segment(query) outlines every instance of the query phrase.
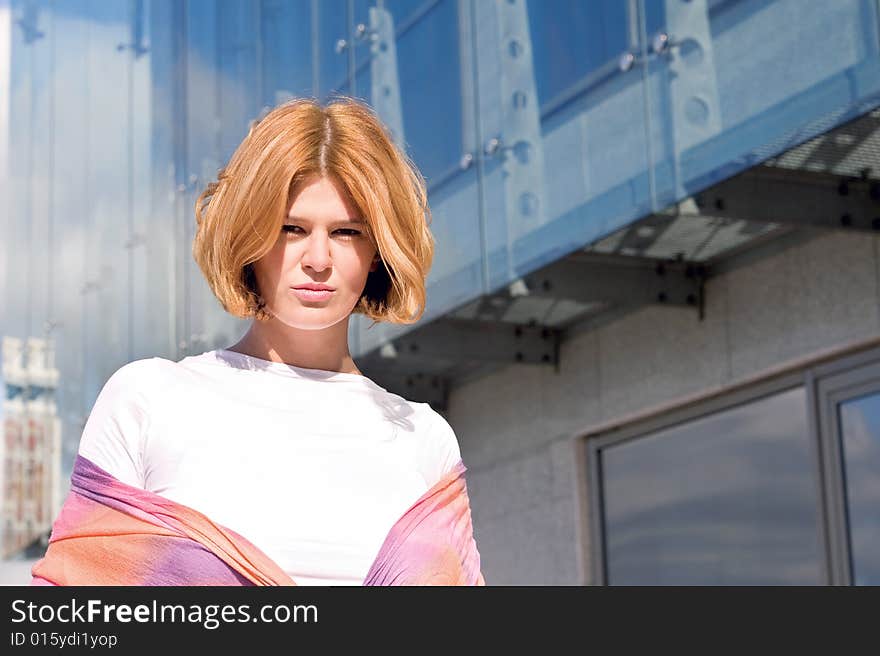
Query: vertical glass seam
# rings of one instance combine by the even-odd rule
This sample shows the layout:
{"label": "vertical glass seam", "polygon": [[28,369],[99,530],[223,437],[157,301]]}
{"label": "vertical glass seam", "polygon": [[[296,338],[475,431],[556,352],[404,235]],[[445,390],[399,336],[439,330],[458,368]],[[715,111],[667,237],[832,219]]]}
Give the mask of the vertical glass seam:
{"label": "vertical glass seam", "polygon": [[651,116],[652,108],[651,104],[650,79],[648,72],[648,66],[646,12],[643,0],[638,1],[638,20],[640,40],[639,49],[643,83],[643,92],[645,121],[647,168],[648,175],[649,193],[651,211],[656,212],[655,164],[652,145],[653,135]]}

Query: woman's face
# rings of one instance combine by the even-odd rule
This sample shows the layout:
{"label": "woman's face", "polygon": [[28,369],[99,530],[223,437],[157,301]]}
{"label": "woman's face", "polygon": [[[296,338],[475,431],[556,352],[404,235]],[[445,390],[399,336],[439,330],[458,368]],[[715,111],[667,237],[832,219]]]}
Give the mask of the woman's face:
{"label": "woman's face", "polygon": [[[367,224],[341,186],[335,180],[324,177],[312,177],[293,190],[294,198],[283,227],[272,250],[254,264],[254,272],[261,292],[271,314],[284,324],[298,329],[321,329],[333,325],[349,316],[363,292],[369,272],[376,269],[379,260],[373,261],[377,251],[367,233]],[[293,288],[308,284],[326,285],[334,290],[315,297]]]}

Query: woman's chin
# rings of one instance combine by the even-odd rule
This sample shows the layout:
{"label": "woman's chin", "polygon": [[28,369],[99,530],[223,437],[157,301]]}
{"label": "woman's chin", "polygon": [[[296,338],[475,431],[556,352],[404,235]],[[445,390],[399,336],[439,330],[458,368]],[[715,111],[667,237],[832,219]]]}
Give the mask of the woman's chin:
{"label": "woman's chin", "polygon": [[295,310],[282,313],[274,314],[274,317],[284,325],[301,330],[321,330],[333,326],[347,317],[349,313],[340,313],[337,308],[317,307],[308,307],[304,305]]}

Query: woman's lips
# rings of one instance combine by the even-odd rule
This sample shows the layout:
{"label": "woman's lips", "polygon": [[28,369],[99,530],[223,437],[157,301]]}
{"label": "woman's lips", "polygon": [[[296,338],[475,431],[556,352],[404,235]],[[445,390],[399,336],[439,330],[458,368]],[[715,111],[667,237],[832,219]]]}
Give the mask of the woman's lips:
{"label": "woman's lips", "polygon": [[300,300],[313,302],[318,301],[324,301],[329,299],[335,290],[315,290],[300,288],[291,288],[291,290]]}

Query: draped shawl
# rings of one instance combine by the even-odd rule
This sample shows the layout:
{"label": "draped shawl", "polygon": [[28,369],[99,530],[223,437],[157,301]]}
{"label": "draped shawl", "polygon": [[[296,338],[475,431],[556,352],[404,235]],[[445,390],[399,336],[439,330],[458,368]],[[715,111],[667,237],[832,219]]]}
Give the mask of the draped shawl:
{"label": "draped shawl", "polygon": [[[53,525],[46,554],[32,566],[32,585],[297,585],[283,569],[246,538],[193,509],[149,491],[127,485],[79,454],[71,478],[71,488]],[[461,460],[439,481],[429,489],[392,525],[362,585],[485,585],[473,532],[463,464]]]}

